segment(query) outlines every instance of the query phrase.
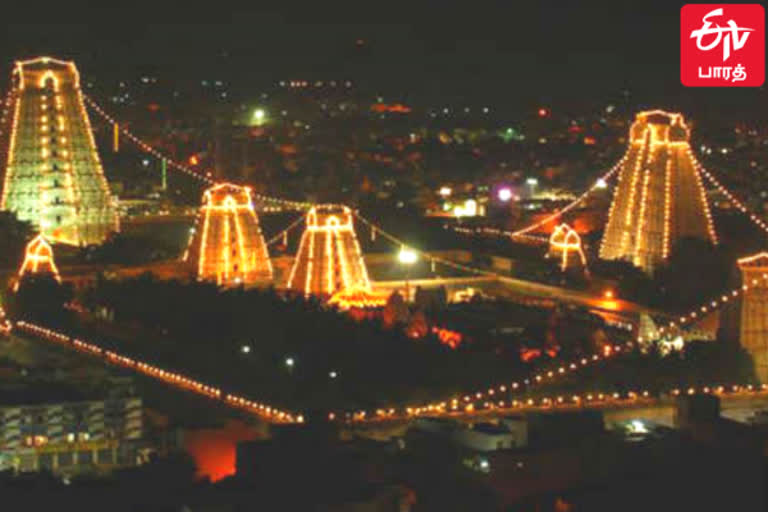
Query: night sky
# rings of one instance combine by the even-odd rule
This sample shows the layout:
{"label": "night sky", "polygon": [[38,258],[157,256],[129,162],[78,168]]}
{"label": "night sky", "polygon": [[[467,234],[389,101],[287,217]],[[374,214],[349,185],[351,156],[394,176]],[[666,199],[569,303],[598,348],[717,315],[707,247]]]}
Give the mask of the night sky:
{"label": "night sky", "polygon": [[[204,7],[155,5],[144,9],[128,1],[112,7],[43,13],[59,24],[5,25],[0,46],[3,73],[14,59],[44,53],[75,59],[85,76],[98,80],[130,79],[149,72],[171,80],[223,79],[239,90],[262,87],[281,79],[351,79],[367,89],[407,100],[437,105],[443,102],[521,108],[538,103],[577,109],[619,101],[627,90],[632,105],[677,108],[711,114],[721,111],[748,113],[765,112],[767,93],[756,89],[691,90],[679,84],[679,9],[683,2],[506,2],[498,4],[466,1],[459,4],[415,2],[314,3],[312,8],[300,5],[280,9],[229,7],[226,2],[205,2]],[[13,16],[12,20],[37,19],[41,16]]]}

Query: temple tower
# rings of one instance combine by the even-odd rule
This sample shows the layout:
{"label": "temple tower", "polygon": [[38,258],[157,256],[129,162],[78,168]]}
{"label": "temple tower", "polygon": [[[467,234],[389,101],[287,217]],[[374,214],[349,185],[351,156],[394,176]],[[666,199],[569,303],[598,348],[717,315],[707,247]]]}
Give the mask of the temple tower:
{"label": "temple tower", "polygon": [[753,359],[756,373],[761,382],[768,383],[768,252],[763,252],[737,261],[742,274],[743,292],[741,304],[740,331],[740,344],[749,352]]}
{"label": "temple tower", "polygon": [[13,76],[11,133],[0,201],[0,209],[14,211],[19,219],[33,223],[46,238],[53,241],[74,245],[101,244],[111,232],[119,231],[119,222],[114,200],[110,193],[97,152],[88,116],[83,103],[78,72],[73,62],[65,62],[45,57],[15,63]]}
{"label": "temple tower", "polygon": [[287,284],[287,288],[300,291],[307,295],[312,294],[331,297],[336,291],[355,290],[370,290],[370,282],[357,237],[354,228],[352,212],[347,206],[321,205],[312,208],[307,215],[307,225],[301,239],[299,247]]}
{"label": "temple tower", "polygon": [[214,281],[221,286],[236,285],[266,284],[272,281],[273,270],[258,218],[253,206],[250,188],[222,182],[204,191],[198,226],[193,231],[188,249],[183,259],[196,263],[197,277],[201,280]]}
{"label": "temple tower", "polygon": [[600,257],[609,260],[619,259],[629,261],[649,274],[667,258],[676,241],[683,237],[695,237],[717,243],[716,233],[702,183],[689,142],[690,131],[681,114],[656,110],[638,113],[630,131],[629,150],[619,172],[618,182],[611,206],[600,250]]}

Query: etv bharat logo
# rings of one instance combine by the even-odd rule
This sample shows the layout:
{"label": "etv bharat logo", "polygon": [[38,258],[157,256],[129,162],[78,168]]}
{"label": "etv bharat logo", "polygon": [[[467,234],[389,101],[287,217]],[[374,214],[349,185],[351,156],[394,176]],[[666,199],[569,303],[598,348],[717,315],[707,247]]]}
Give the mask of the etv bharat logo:
{"label": "etv bharat logo", "polygon": [[681,81],[684,86],[699,87],[763,86],[765,72],[765,17],[763,7],[758,4],[688,4],[681,9]]}

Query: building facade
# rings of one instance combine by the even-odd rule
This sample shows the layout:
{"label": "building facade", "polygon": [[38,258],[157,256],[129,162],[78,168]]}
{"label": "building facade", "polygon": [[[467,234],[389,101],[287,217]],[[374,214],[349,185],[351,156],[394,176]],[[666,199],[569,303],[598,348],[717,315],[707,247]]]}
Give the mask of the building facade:
{"label": "building facade", "polygon": [[95,468],[106,468],[135,465],[140,442],[143,433],[142,402],[138,397],[89,401],[36,404],[0,405],[0,449],[2,469],[12,469],[18,472],[38,471],[46,469],[56,473],[72,473]]}

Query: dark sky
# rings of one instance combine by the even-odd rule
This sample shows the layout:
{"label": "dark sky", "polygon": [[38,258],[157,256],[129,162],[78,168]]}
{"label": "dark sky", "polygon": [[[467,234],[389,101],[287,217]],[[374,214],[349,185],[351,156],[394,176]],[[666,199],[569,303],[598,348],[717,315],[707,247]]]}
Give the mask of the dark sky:
{"label": "dark sky", "polygon": [[[400,2],[312,3],[314,7],[285,3],[282,8],[232,7],[225,1],[208,1],[200,7],[157,1],[154,6],[121,1],[118,6],[14,16],[14,20],[56,21],[60,23],[6,25],[0,40],[0,58],[6,66],[14,59],[42,53],[76,59],[84,75],[103,80],[134,77],[148,72],[175,79],[223,78],[241,87],[256,87],[283,78],[331,79],[347,78],[385,93],[436,103],[459,100],[471,105],[487,102],[523,105],[535,102],[570,105],[599,104],[620,97],[621,90],[630,90],[633,103],[683,108],[734,108],[754,111],[755,102],[766,105],[764,90],[690,90],[679,84],[679,2],[577,2],[565,0],[555,2],[511,1],[492,3],[466,0],[455,4],[444,2]],[[356,39],[364,39],[365,45],[355,45]]]}

